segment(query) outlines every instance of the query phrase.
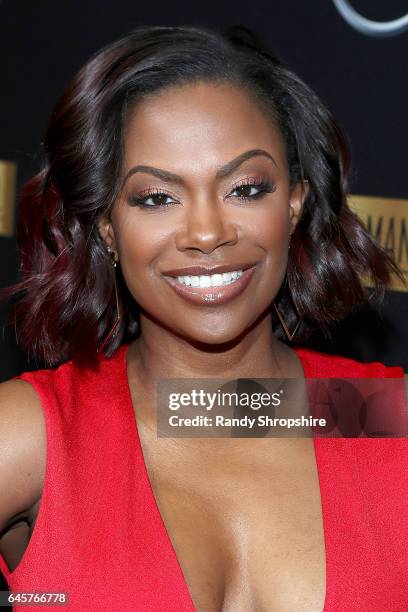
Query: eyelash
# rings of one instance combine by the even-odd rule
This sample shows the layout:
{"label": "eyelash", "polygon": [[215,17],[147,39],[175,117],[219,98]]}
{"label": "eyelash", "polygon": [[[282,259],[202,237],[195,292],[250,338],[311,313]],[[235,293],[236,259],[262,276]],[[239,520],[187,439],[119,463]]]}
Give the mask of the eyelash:
{"label": "eyelash", "polygon": [[[243,187],[254,187],[258,189],[258,193],[247,196],[234,196],[245,202],[246,202],[258,199],[269,193],[275,192],[276,184],[272,182],[252,179],[249,180],[238,184],[233,187],[232,192]],[[164,204],[158,204],[154,205],[145,203],[145,200],[151,197],[160,195],[170,197],[172,196],[157,188],[152,188],[147,190],[146,194],[142,197],[134,196],[130,198],[131,204],[147,209],[165,208],[172,205],[172,203]]]}

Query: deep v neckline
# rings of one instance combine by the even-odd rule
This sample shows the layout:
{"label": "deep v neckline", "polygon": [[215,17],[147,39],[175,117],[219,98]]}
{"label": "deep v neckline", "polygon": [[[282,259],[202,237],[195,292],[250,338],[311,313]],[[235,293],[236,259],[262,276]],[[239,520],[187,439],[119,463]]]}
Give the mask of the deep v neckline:
{"label": "deep v neckline", "polygon": [[[154,510],[151,519],[162,533],[163,549],[171,550],[171,556],[173,560],[175,569],[173,573],[178,575],[179,583],[183,585],[184,593],[180,593],[180,609],[184,612],[198,612],[191,596],[189,589],[174,547],[160,511],[154,494],[144,457],[137,423],[136,414],[130,389],[126,355],[130,344],[122,344],[117,351],[122,381],[118,381],[126,395],[126,403],[125,408],[130,425],[131,435],[135,441],[135,447],[142,469],[143,484],[149,493],[150,501],[150,507]],[[324,604],[321,612],[328,612],[332,582],[331,578],[333,565],[331,551],[328,547],[328,536],[330,528],[328,524],[327,500],[322,492],[323,456],[320,445],[322,441],[327,443],[329,441],[313,437],[315,459],[319,485],[320,502],[324,539],[325,561],[325,593]],[[305,378],[315,378],[314,373],[308,363],[294,348],[302,367]]]}

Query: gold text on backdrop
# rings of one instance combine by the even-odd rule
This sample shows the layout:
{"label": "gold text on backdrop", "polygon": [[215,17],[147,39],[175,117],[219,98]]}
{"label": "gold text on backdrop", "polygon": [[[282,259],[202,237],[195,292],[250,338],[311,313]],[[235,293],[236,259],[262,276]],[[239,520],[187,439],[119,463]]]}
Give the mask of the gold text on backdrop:
{"label": "gold text on backdrop", "polygon": [[408,200],[402,199],[393,199],[370,196],[350,195],[348,201],[350,207],[361,219],[370,233],[388,253],[392,255],[404,273],[404,277],[407,284],[405,287],[398,278],[393,278],[390,289],[401,291],[408,291]]}
{"label": "gold text on backdrop", "polygon": [[14,162],[6,161],[0,161],[0,235],[9,237],[13,235],[16,181],[16,165]]}

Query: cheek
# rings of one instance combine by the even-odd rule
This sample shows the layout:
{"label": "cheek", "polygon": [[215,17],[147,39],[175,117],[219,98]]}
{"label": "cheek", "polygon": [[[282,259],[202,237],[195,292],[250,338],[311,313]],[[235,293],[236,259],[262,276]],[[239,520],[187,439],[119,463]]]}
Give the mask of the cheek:
{"label": "cheek", "polygon": [[265,305],[270,303],[271,299],[277,294],[284,280],[288,262],[288,251],[290,227],[289,203],[285,200],[273,203],[277,205],[270,209],[262,212],[257,218],[256,239],[258,247],[263,250],[264,256],[263,273],[260,277],[261,281],[259,285],[260,296],[265,300]]}
{"label": "cheek", "polygon": [[278,255],[282,254],[286,251],[289,239],[290,229],[290,221],[289,206],[286,201],[275,201],[271,207],[258,211],[254,219],[255,223],[253,224],[252,231],[254,237],[256,236],[257,241],[260,246],[274,258]]}
{"label": "cheek", "polygon": [[285,246],[287,245],[289,233],[288,229],[289,223],[285,220],[281,220],[266,218],[257,233],[259,243],[263,246],[265,250],[270,251],[271,255],[276,255],[278,251],[285,250]]}
{"label": "cheek", "polygon": [[154,280],[154,267],[157,261],[162,257],[168,245],[168,230],[165,223],[153,218],[137,219],[137,213],[133,215],[131,210],[122,220],[117,235],[117,242],[123,276],[130,291],[136,298],[136,293],[144,292],[146,281],[149,277]]}

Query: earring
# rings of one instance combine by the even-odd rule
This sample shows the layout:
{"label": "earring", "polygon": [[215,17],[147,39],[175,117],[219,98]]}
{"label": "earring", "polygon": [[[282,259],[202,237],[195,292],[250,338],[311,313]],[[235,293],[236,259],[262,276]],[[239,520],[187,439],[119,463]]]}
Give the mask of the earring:
{"label": "earring", "polygon": [[119,259],[115,250],[113,250],[108,244],[107,249],[107,250],[111,256],[113,267],[116,267],[117,263],[119,260]]}
{"label": "earring", "polygon": [[273,301],[273,306],[281,324],[284,331],[290,343],[291,342],[292,342],[295,335],[298,330],[300,324],[302,319],[300,317],[292,333],[290,332],[280,311],[276,305]]}
{"label": "earring", "polygon": [[[114,270],[114,288],[115,292],[116,312],[116,319],[114,324],[110,330],[107,336],[97,350],[99,354],[103,349],[112,335],[116,329],[121,319],[118,296],[116,278],[116,274]],[[108,245],[107,250],[111,256],[113,268],[114,266],[115,270],[119,259],[116,252]]]}

